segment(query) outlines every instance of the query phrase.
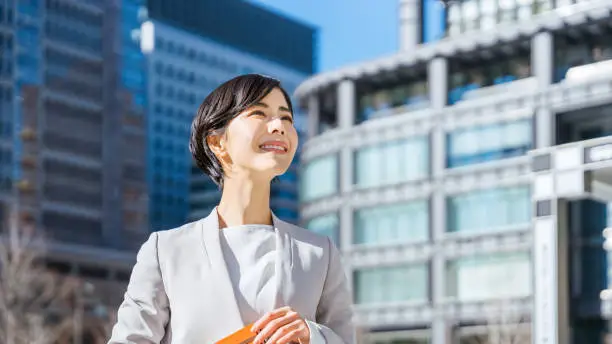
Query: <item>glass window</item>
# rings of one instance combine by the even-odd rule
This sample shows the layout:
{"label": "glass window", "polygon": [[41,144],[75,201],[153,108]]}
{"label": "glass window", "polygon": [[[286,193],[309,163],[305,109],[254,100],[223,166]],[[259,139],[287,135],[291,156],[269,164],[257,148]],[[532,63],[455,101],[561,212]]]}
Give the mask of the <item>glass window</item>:
{"label": "glass window", "polygon": [[421,79],[407,80],[400,84],[386,85],[372,85],[363,83],[359,86],[358,97],[359,99],[356,123],[360,123],[364,121],[376,118],[384,117],[395,114],[400,114],[408,111],[425,108],[429,106],[428,84],[425,75]]}
{"label": "glass window", "polygon": [[512,253],[502,253],[464,257],[448,263],[447,268],[447,297],[462,301],[469,301],[506,298],[525,297],[531,295],[532,287],[531,261],[529,252],[514,252]]}
{"label": "glass window", "polygon": [[530,44],[526,41],[520,41],[510,48],[513,52],[512,56],[499,57],[494,60],[481,58],[481,59],[468,58],[458,55],[450,61],[449,86],[448,103],[451,105],[462,100],[481,96],[481,92],[476,91],[482,88],[497,85],[509,83],[516,80],[531,77],[531,59]]}
{"label": "glass window", "polygon": [[[533,15],[552,9],[552,0],[465,0],[461,1],[451,2],[448,6],[448,30],[447,34],[452,37],[470,31],[491,29],[500,24],[532,19]],[[565,1],[573,2],[575,0],[557,0],[559,3]]]}
{"label": "glass window", "polygon": [[447,230],[450,232],[475,233],[493,230],[515,225],[529,224],[531,220],[531,198],[529,186],[512,187],[483,190],[455,196],[448,198],[448,226]]}
{"label": "glass window", "polygon": [[339,237],[339,219],[337,214],[327,214],[312,219],[308,221],[305,227],[309,230],[322,235],[325,235],[331,238],[331,239],[338,248],[340,246]]}
{"label": "glass window", "polygon": [[425,178],[429,172],[429,150],[427,137],[420,137],[399,141],[387,142],[383,144],[361,148],[355,154],[355,186],[364,188],[388,185],[411,181]]}
{"label": "glass window", "polygon": [[448,150],[447,167],[452,168],[524,155],[532,146],[532,124],[531,120],[522,120],[515,122],[499,123],[491,125],[458,130],[448,134],[447,139]]}
{"label": "glass window", "polygon": [[337,155],[332,155],[330,156],[322,157],[309,162],[304,166],[300,182],[300,195],[303,201],[309,201],[318,198],[333,195],[338,191],[338,169],[338,160]]}
{"label": "glass window", "polygon": [[283,220],[290,223],[294,223],[298,221],[297,220],[299,216],[297,212],[298,211],[292,210],[294,209],[280,208],[274,208],[273,210],[278,217]]}
{"label": "glass window", "polygon": [[319,121],[318,134],[321,134],[327,131],[337,128],[338,124],[337,111],[336,101],[337,101],[335,88],[331,88],[324,91],[319,99]]}
{"label": "glass window", "polygon": [[555,36],[555,51],[557,52],[555,58],[555,73],[554,77],[556,82],[560,81],[564,79],[568,70],[573,67],[605,61],[612,59],[612,33],[612,29],[608,28],[599,33],[595,34],[588,31],[580,32],[580,37],[567,36],[559,34]]}
{"label": "glass window", "polygon": [[448,35],[452,37],[457,35],[463,32],[462,22],[461,7],[461,2],[451,2],[448,6]]}
{"label": "glass window", "polygon": [[392,303],[406,301],[421,301],[425,302],[428,300],[429,278],[428,264],[419,264],[400,266],[387,266],[381,267],[360,269],[354,272],[354,278],[355,304],[377,304]]}
{"label": "glass window", "polygon": [[429,221],[428,202],[424,200],[405,203],[386,205],[369,208],[360,209],[355,212],[354,226],[355,230],[354,239],[354,244],[388,244],[410,242],[426,241],[429,236]]}

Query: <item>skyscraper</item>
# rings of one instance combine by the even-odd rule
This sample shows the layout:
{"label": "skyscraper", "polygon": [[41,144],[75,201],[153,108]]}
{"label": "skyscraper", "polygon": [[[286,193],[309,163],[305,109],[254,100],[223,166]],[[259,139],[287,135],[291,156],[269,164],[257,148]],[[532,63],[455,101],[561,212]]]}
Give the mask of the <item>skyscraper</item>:
{"label": "skyscraper", "polygon": [[0,182],[3,224],[9,209],[18,209],[22,223],[29,222],[44,230],[49,239],[47,263],[59,271],[80,275],[97,286],[103,304],[115,306],[134,260],[134,251],[148,233],[145,170],[145,118],[144,67],[138,41],[131,38],[131,31],[139,26],[137,13],[138,1],[89,1],[49,0],[45,1],[5,1],[0,3],[0,114],[2,144]]}
{"label": "skyscraper", "polygon": [[[151,44],[147,47],[149,71],[149,105],[150,113],[148,150],[149,182],[151,192],[150,215],[153,230],[170,229],[206,215],[218,202],[220,193],[215,184],[193,164],[188,148],[190,125],[201,102],[217,86],[235,76],[246,73],[261,73],[280,79],[289,92],[293,92],[298,84],[313,72],[314,58],[314,30],[310,27],[242,1],[172,1],[172,7],[166,7],[166,1],[149,1],[149,28],[144,33]],[[299,153],[292,168],[273,185],[271,204],[274,211],[281,218],[293,222],[298,221],[297,169]],[[303,133],[304,116],[296,111],[296,127]]]}
{"label": "skyscraper", "polygon": [[[601,343],[610,313],[610,292],[605,290],[603,306],[600,297],[609,277],[602,233],[607,224],[607,204],[609,197],[610,125],[610,82],[612,78],[611,16],[609,0],[553,5],[548,2],[484,2],[496,5],[473,14],[474,4],[467,1],[454,4],[466,10],[462,18],[450,18],[445,39],[403,51],[396,55],[314,76],[298,87],[297,97],[308,105],[310,139],[303,149],[302,222],[309,229],[332,236],[346,256],[358,322],[368,343],[449,343],[496,342],[493,336],[507,334],[515,343]],[[501,17],[506,23],[494,22]]]}

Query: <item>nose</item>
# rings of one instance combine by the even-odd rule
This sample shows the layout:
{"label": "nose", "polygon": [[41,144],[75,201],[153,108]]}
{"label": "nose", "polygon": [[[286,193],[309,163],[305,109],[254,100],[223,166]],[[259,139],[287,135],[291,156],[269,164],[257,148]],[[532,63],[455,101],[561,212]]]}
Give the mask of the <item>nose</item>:
{"label": "nose", "polygon": [[268,128],[270,133],[278,133],[282,135],[286,134],[285,133],[285,130],[282,121],[283,120],[279,118],[275,118],[271,120],[270,120],[268,124]]}

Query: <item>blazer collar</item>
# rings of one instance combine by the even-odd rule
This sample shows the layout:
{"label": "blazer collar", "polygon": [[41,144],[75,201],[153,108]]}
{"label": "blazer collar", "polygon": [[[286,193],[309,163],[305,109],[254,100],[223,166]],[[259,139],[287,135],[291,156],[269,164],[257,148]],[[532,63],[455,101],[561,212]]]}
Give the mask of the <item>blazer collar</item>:
{"label": "blazer collar", "polygon": [[[246,325],[242,320],[235,295],[235,291],[230,278],[220,242],[220,234],[217,207],[215,207],[208,216],[201,220],[201,228],[204,252],[212,275],[210,279],[216,293],[214,297],[218,308],[226,310],[227,317],[224,323],[228,325],[226,329],[228,334]],[[276,284],[277,288],[273,307],[278,308],[287,304],[289,296],[287,281],[291,281],[291,272],[293,264],[293,247],[288,229],[290,225],[280,219],[272,212],[273,225],[276,233],[276,243],[277,255],[275,265]]]}

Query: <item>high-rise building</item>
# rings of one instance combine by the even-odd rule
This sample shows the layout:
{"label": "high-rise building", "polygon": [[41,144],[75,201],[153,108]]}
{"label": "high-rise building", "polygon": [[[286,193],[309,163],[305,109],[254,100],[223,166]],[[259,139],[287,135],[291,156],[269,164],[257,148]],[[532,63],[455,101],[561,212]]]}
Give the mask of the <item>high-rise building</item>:
{"label": "high-rise building", "polygon": [[434,42],[447,37],[456,37],[470,31],[479,30],[483,32],[503,25],[529,21],[534,17],[555,8],[561,8],[576,3],[585,2],[580,0],[501,0],[489,1],[467,0],[399,0],[400,44],[401,51],[413,49],[417,44]]}
{"label": "high-rise building", "polygon": [[[208,214],[220,199],[220,193],[216,185],[195,166],[188,149],[190,126],[200,104],[209,93],[223,82],[240,74],[257,73],[268,75],[279,79],[289,92],[293,92],[299,83],[313,72],[314,58],[313,49],[314,29],[242,1],[201,1],[188,6],[184,5],[190,1],[172,1],[171,10],[163,6],[165,1],[149,1],[150,21],[143,28],[143,48],[148,53],[149,83],[149,106],[150,114],[148,150],[150,202],[150,217],[153,230],[170,229]],[[280,218],[295,223],[298,219],[297,171],[299,153],[290,170],[273,184],[271,203],[273,210]],[[296,125],[299,131],[303,131],[305,121],[302,114],[296,111]],[[200,13],[207,18],[194,17],[194,13]]]}
{"label": "high-rise building", "polygon": [[[442,40],[367,63],[316,75],[299,86],[295,96],[307,105],[309,136],[302,153],[302,224],[312,230],[332,236],[345,256],[359,326],[367,343],[499,343],[602,343],[612,309],[608,287],[609,273],[602,233],[608,222],[607,205],[611,198],[612,118],[612,21],[610,1],[591,1],[561,5],[543,14],[535,4],[523,21],[484,27],[487,31],[459,32]],[[525,14],[525,5],[500,3],[496,16]]]}
{"label": "high-rise building", "polygon": [[145,175],[145,104],[144,64],[138,41],[131,38],[132,30],[139,27],[137,12],[138,0],[106,1],[49,0],[45,1],[0,1],[0,146],[0,186],[2,194],[4,224],[9,209],[18,209],[21,219],[45,230],[45,235],[50,239],[48,263],[58,270],[78,274],[93,282],[100,282],[102,303],[114,305],[122,295],[122,283],[126,281],[134,261],[134,250],[141,244],[148,232],[147,195]]}

